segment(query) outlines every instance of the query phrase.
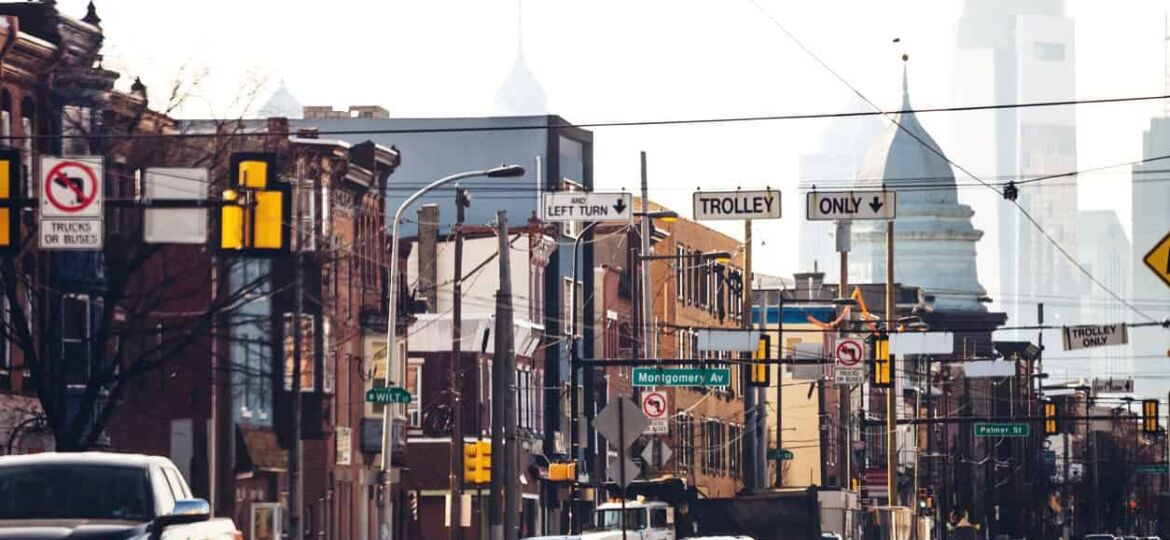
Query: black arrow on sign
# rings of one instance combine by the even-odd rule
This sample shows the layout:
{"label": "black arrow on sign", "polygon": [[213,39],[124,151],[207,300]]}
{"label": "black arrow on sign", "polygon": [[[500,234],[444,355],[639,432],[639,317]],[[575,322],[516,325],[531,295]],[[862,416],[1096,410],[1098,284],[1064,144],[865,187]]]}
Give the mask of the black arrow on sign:
{"label": "black arrow on sign", "polygon": [[884,203],[880,201],[880,196],[874,196],[872,200],[868,205],[875,213],[879,211],[884,205]]}
{"label": "black arrow on sign", "polygon": [[619,214],[624,212],[627,206],[624,201],[624,197],[618,199],[617,203],[612,206]]}

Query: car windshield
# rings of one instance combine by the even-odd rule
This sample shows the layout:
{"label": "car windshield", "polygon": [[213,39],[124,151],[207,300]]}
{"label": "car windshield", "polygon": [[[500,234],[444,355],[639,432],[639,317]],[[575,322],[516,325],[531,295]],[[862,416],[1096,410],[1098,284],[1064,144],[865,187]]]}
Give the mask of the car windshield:
{"label": "car windshield", "polygon": [[0,466],[0,520],[27,519],[82,519],[144,521],[152,519],[152,508],[148,477],[144,469],[132,467],[77,465]]}
{"label": "car windshield", "polygon": [[[621,518],[621,510],[617,509],[603,510],[598,512],[597,526],[597,530],[609,531],[620,530],[623,528],[623,524]],[[625,511],[626,518],[624,526],[628,530],[637,530],[646,527],[645,511],[638,509],[629,509]]]}

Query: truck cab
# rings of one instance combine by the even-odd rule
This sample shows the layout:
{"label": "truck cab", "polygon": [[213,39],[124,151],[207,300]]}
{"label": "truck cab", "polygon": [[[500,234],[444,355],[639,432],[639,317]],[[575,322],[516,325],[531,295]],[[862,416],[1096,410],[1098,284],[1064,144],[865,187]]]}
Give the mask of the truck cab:
{"label": "truck cab", "polygon": [[675,540],[674,519],[674,512],[672,507],[666,503],[658,501],[648,501],[640,497],[633,500],[626,500],[624,506],[620,500],[612,500],[598,506],[595,513],[592,530],[586,531],[581,535],[581,540],[623,540],[623,528],[625,532],[625,540]]}

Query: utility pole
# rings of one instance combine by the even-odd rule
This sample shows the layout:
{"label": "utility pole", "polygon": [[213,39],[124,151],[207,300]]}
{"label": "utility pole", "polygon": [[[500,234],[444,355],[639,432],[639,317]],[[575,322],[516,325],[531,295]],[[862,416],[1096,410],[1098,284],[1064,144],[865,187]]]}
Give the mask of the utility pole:
{"label": "utility pole", "polygon": [[[303,191],[303,169],[298,158],[294,193],[291,201],[296,241],[293,250],[295,272],[294,279],[294,315],[292,323],[293,341],[293,359],[291,389],[292,409],[291,413],[292,431],[292,442],[288,456],[289,519],[289,540],[301,540],[304,534],[302,514],[303,505],[302,473],[302,395],[302,381],[303,329],[302,325],[304,293],[303,250],[306,232],[303,227],[301,198]],[[311,228],[307,234],[313,234]]]}
{"label": "utility pole", "polygon": [[[757,410],[757,395],[756,389],[748,384],[749,372],[751,368],[750,364],[746,364],[740,367],[740,375],[745,389],[744,396],[744,418],[745,422],[743,452],[743,478],[746,491],[751,492],[755,491],[761,487],[756,483],[758,462],[757,455],[756,432],[751,427],[755,425]],[[741,325],[745,330],[750,329],[752,312],[751,291],[754,283],[752,273],[752,223],[749,219],[744,221],[745,233],[744,244],[745,248],[744,279]],[[746,360],[751,360],[751,353],[745,353]]]}
{"label": "utility pole", "polygon": [[[757,408],[755,429],[757,450],[757,466],[755,470],[756,475],[755,484],[762,491],[767,485],[766,473],[767,469],[767,439],[766,414],[767,386],[750,389],[757,392]],[[767,302],[765,297],[761,307],[760,320],[757,326],[762,337],[767,334]],[[765,351],[765,359],[770,355],[770,351]],[[749,426],[745,424],[745,432]],[[765,369],[770,369],[770,366],[765,366]]]}
{"label": "utility pole", "polygon": [[504,274],[505,261],[509,252],[507,238],[506,212],[500,210],[497,214],[499,248],[500,284],[496,294],[495,342],[491,378],[491,439],[492,471],[489,482],[489,502],[490,540],[504,540],[504,508],[505,472],[503,467],[496,467],[499,460],[507,461],[504,444],[505,408],[506,381],[507,373],[504,358],[505,340],[504,336],[505,328],[504,322],[506,311],[505,303],[510,301],[510,295],[505,292],[504,287],[510,283],[510,277]]}
{"label": "utility pole", "polygon": [[[776,388],[775,392],[776,398],[776,433],[775,438],[777,451],[783,450],[783,394],[785,365],[781,363],[776,366],[777,371]],[[782,361],[785,355],[785,349],[783,333],[784,299],[783,284],[778,303],[778,317],[777,338],[779,359]],[[777,460],[776,465],[776,471],[774,487],[779,488],[783,486],[783,460]]]}
{"label": "utility pole", "polygon": [[641,159],[641,207],[642,215],[640,224],[641,242],[640,254],[642,257],[640,263],[642,336],[642,351],[644,359],[656,358],[656,342],[653,321],[652,305],[653,299],[650,290],[650,263],[647,257],[651,254],[649,205],[648,192],[647,157],[646,152],[642,151],[640,155]]}
{"label": "utility pole", "polygon": [[[851,404],[852,386],[847,384],[838,384],[838,458],[838,485],[843,489],[851,489],[850,442],[850,432],[852,421],[852,409]],[[838,298],[845,298],[849,297],[848,260],[848,255],[851,248],[851,228],[850,221],[841,220],[836,223],[836,247],[840,256]],[[850,319],[846,319],[844,329],[839,335],[844,338],[848,336]]]}
{"label": "utility pole", "polygon": [[[896,360],[894,354],[889,354],[890,385],[887,391],[887,484],[890,506],[897,506],[899,501],[897,485],[897,390],[900,377],[896,372]],[[894,220],[889,220],[886,226],[886,269],[885,314],[887,335],[894,330],[894,323],[896,319],[894,293]]]}
{"label": "utility pole", "polygon": [[503,391],[501,395],[503,402],[503,433],[505,437],[503,457],[502,478],[504,485],[503,540],[518,540],[518,518],[519,490],[517,470],[519,456],[517,435],[518,425],[516,406],[516,393],[521,390],[515,384],[514,330],[510,262],[506,211],[501,210],[496,214],[499,230],[499,295],[497,299],[497,323],[499,327],[496,340],[495,361],[499,363],[502,377],[498,384]]}
{"label": "utility pole", "polygon": [[455,195],[456,221],[453,228],[454,236],[453,322],[452,327],[452,350],[449,364],[450,398],[450,405],[452,413],[449,488],[450,497],[449,540],[462,540],[462,526],[461,521],[462,503],[463,439],[463,411],[462,398],[463,384],[461,351],[463,234],[462,229],[465,218],[465,209],[469,204],[466,189],[457,186]]}

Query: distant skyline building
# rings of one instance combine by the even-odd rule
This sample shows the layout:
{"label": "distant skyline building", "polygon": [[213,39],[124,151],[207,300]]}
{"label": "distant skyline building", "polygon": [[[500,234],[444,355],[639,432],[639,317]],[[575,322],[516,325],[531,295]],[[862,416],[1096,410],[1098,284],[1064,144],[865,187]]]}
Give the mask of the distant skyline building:
{"label": "distant skyline building", "polygon": [[[1133,241],[1132,296],[1134,305],[1156,321],[1170,319],[1170,288],[1155,275],[1141,260],[1170,230],[1170,164],[1165,160],[1134,165],[1132,172],[1132,221]],[[1136,373],[1135,391],[1143,396],[1164,396],[1170,388],[1170,379],[1141,376],[1153,372],[1164,372],[1162,366],[1170,352],[1170,335],[1161,327],[1131,328],[1131,338]],[[1170,155],[1170,116],[1151,119],[1149,129],[1143,134],[1143,159]],[[1145,320],[1140,315],[1129,312],[1126,319],[1138,321]]]}
{"label": "distant skyline building", "polygon": [[[1130,297],[1131,269],[1131,243],[1115,211],[1110,210],[1079,211],[1078,220],[1078,259],[1087,270],[1111,290],[1125,298]],[[1097,377],[1127,378],[1134,375],[1134,364],[1130,345],[1104,347],[1075,351],[1082,357],[1051,363],[1045,367],[1056,380],[1061,380],[1063,371],[1065,380],[1075,380],[1087,374]],[[1067,303],[1079,303],[1081,308],[1080,324],[1106,324],[1132,320],[1134,315],[1119,301],[1100,288],[1086,281],[1083,287],[1083,295],[1078,299],[1061,299],[1053,301],[1054,307]]]}
{"label": "distant skyline building", "polygon": [[[833,118],[820,135],[816,150],[799,157],[799,183],[801,196],[815,187],[821,190],[848,189],[856,183],[865,154],[877,139],[887,121],[871,116]],[[835,241],[835,224],[831,222],[805,220],[802,215],[799,226],[798,271],[803,272],[822,271],[827,282],[839,282],[839,267]],[[842,109],[843,113],[867,112],[872,110],[859,99],[853,98]]]}
{"label": "distant skyline building", "polygon": [[516,55],[512,68],[495,95],[495,111],[497,115],[509,116],[547,115],[549,111],[546,95],[542,86],[527,64],[524,53],[523,32],[523,8],[521,0],[517,0]]}
{"label": "distant skyline building", "polygon": [[292,119],[299,119],[303,117],[303,108],[300,102],[288,89],[284,80],[281,80],[278,87],[258,112],[257,118],[261,118],[280,117]]}
{"label": "distant skyline building", "polygon": [[[1066,14],[1064,0],[966,0],[957,28],[954,74],[955,106],[1076,99],[1074,21]],[[1075,323],[1080,314],[1080,306],[1065,301],[1082,290],[1082,277],[1011,201],[998,200],[979,205],[979,213],[996,213],[996,223],[988,223],[989,243],[998,247],[998,268],[993,269],[990,257],[982,266],[994,299],[1009,316],[1007,327],[1036,324],[1038,303],[1046,301],[1045,323],[1058,325]],[[1077,165],[1076,110],[1071,106],[954,114],[954,118],[955,159],[985,180],[1001,182],[1075,170]],[[1021,186],[1018,203],[1065,249],[1074,253],[1077,245],[1077,189],[1075,179],[1058,179]],[[1025,332],[1013,337],[1031,340]],[[1008,332],[999,339],[1013,339]],[[1049,347],[1050,354],[1059,348]]]}

